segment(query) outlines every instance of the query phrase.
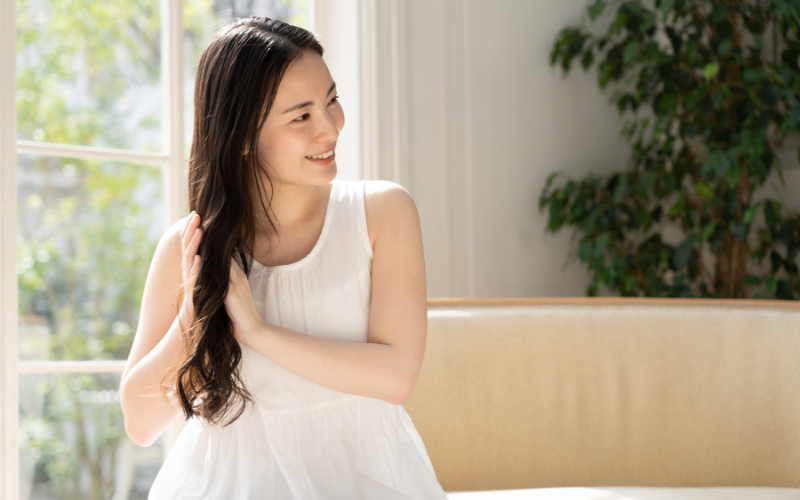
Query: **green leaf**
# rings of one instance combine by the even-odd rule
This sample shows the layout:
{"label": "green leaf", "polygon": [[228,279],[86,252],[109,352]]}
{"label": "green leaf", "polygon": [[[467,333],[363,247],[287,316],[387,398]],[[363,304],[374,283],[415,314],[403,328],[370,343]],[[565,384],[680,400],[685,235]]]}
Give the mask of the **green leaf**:
{"label": "green leaf", "polygon": [[715,197],[714,192],[702,183],[697,181],[694,186],[698,193],[701,197],[707,200],[711,200]]}
{"label": "green leaf", "polygon": [[765,281],[765,286],[768,291],[772,294],[776,294],[777,290],[777,278],[773,276],[769,276]]}
{"label": "green leaf", "polygon": [[[745,83],[752,83],[759,79],[767,77],[765,71],[759,68],[748,67],[742,71],[742,78]],[[751,92],[752,92],[752,89],[747,89]]]}
{"label": "green leaf", "polygon": [[732,43],[731,39],[727,38],[726,38],[719,43],[717,47],[717,53],[720,55],[725,55],[730,50]]}
{"label": "green leaf", "polygon": [[569,46],[569,58],[575,57],[582,52],[585,41],[585,36],[578,36],[571,40]]}
{"label": "green leaf", "polygon": [[794,295],[792,291],[791,286],[786,280],[779,280],[777,286],[776,297],[781,300],[794,300]]}
{"label": "green leaf", "polygon": [[759,240],[763,246],[768,246],[772,245],[773,241],[772,235],[769,230],[765,229],[758,230],[758,236]]}
{"label": "green leaf", "polygon": [[613,23],[610,27],[608,33],[609,35],[613,35],[617,33],[625,27],[628,21],[628,17],[626,13],[621,9],[618,12],[616,17]]}
{"label": "green leaf", "polygon": [[746,275],[743,279],[742,281],[745,285],[756,286],[760,284],[761,284],[762,280],[760,277],[753,275]]}
{"label": "green leaf", "polygon": [[757,214],[758,210],[758,205],[753,205],[749,207],[748,207],[744,214],[744,221],[746,224],[750,224]]}
{"label": "green leaf", "polygon": [[712,79],[718,74],[719,68],[719,64],[715,62],[716,63],[710,63],[706,65],[703,69],[703,73],[704,77],[707,81]]}
{"label": "green leaf", "polygon": [[720,92],[712,93],[711,100],[713,108],[715,111],[719,111],[721,108],[723,101],[724,97]]}
{"label": "green leaf", "polygon": [[612,201],[615,203],[619,203],[624,197],[627,193],[628,189],[628,181],[627,176],[621,176],[620,181],[616,186],[612,195]]}
{"label": "green leaf", "polygon": [[623,60],[624,64],[628,64],[637,56],[639,49],[639,42],[636,40],[630,40],[625,46],[623,54]]}
{"label": "green leaf", "polygon": [[588,13],[591,20],[594,21],[602,12],[605,6],[605,2],[602,0],[596,0],[594,4],[588,9]]}
{"label": "green leaf", "polygon": [[714,232],[717,226],[717,221],[713,221],[707,225],[703,228],[702,237],[703,241],[707,241],[711,236]]}
{"label": "green leaf", "polygon": [[673,263],[678,270],[685,268],[688,263],[694,244],[694,235],[692,234],[683,241],[677,248],[673,256]]}
{"label": "green leaf", "polygon": [[728,6],[724,5],[716,5],[712,12],[710,17],[713,24],[717,24],[725,21],[729,10]]}
{"label": "green leaf", "polygon": [[763,38],[757,33],[751,33],[754,41],[756,42],[756,44],[759,53],[763,51],[764,47],[764,45]]}
{"label": "green leaf", "polygon": [[780,223],[780,217],[774,201],[770,200],[766,202],[764,207],[765,221],[768,227],[773,230],[777,230],[777,227]]}
{"label": "green leaf", "polygon": [[595,248],[595,252],[602,253],[606,249],[610,241],[610,233],[606,232],[601,233],[597,240],[597,244]]}
{"label": "green leaf", "polygon": [[599,67],[598,82],[601,89],[605,87],[612,78],[613,76],[613,66],[606,60],[601,63]]}
{"label": "green leaf", "polygon": [[664,18],[666,18],[668,14],[672,9],[674,5],[675,0],[660,0],[658,3],[658,9],[661,13]]}
{"label": "green leaf", "polygon": [[740,167],[738,164],[734,164],[727,170],[726,179],[729,187],[733,187],[738,186],[740,178]]}
{"label": "green leaf", "polygon": [[580,243],[577,254],[581,261],[585,262],[588,261],[592,254],[592,240],[586,239]]}
{"label": "green leaf", "polygon": [[640,24],[638,28],[638,32],[643,34],[647,34],[651,30],[652,30],[656,23],[656,15],[653,13],[649,13]]}
{"label": "green leaf", "polygon": [[589,48],[584,54],[581,61],[583,69],[588,69],[591,65],[593,61],[594,57],[593,50]]}
{"label": "green leaf", "polygon": [[724,152],[716,150],[712,152],[704,162],[701,168],[701,173],[704,175],[717,174],[721,176],[727,172],[730,162],[727,156]]}

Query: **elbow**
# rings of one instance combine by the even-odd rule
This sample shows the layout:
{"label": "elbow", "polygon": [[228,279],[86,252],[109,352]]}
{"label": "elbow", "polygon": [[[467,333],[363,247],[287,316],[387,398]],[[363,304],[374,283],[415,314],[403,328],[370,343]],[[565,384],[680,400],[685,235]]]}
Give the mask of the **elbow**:
{"label": "elbow", "polygon": [[154,443],[158,436],[153,436],[146,426],[143,426],[141,419],[132,414],[132,410],[124,399],[124,394],[122,394],[120,399],[123,418],[123,424],[126,435],[136,444],[143,447],[148,447]]}
{"label": "elbow", "polygon": [[121,382],[120,391],[120,406],[122,411],[124,431],[130,440],[142,447],[149,447],[159,438],[168,424],[168,419],[175,415],[165,415],[162,407],[160,398],[155,401],[149,398],[146,399],[138,394],[137,388],[128,384],[128,380]]}
{"label": "elbow", "polygon": [[399,376],[396,371],[394,385],[393,383],[394,390],[389,401],[396,405],[400,405],[405,404],[407,400],[410,396],[415,386],[421,370],[421,359],[420,362],[410,365],[406,365],[399,369],[398,368]]}
{"label": "elbow", "polygon": [[410,376],[406,376],[401,378],[399,382],[395,385],[395,389],[392,395],[390,402],[396,405],[401,405],[405,403],[409,397],[412,391],[416,381],[416,376],[412,377]]}
{"label": "elbow", "polygon": [[124,418],[124,426],[126,434],[133,442],[142,447],[149,447],[154,443],[158,436],[154,436],[147,432],[146,429],[138,429],[132,424],[128,418]]}
{"label": "elbow", "polygon": [[403,392],[395,394],[390,402],[393,404],[397,405],[401,405],[405,404],[410,393]]}
{"label": "elbow", "polygon": [[131,414],[131,409],[126,397],[125,382],[123,378],[120,389],[120,403],[123,419],[123,427],[128,438],[138,445],[144,447],[149,446],[147,438],[142,431],[142,430],[135,425],[135,420]]}

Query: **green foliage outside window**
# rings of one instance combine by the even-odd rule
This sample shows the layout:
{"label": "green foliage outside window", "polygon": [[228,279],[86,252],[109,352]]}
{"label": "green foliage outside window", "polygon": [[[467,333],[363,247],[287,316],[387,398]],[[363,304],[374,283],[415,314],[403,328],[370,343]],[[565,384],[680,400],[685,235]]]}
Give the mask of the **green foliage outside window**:
{"label": "green foliage outside window", "polygon": [[[18,162],[19,194],[18,251],[19,311],[21,318],[44,318],[50,336],[29,337],[21,324],[20,353],[21,359],[76,360],[126,359],[135,332],[144,284],[157,240],[165,225],[161,166],[28,155],[20,155]],[[157,151],[162,148],[159,111],[133,117],[124,111],[134,109],[127,92],[136,88],[158,90],[160,78],[159,1],[97,2],[82,0],[27,0],[17,2],[17,106],[19,139],[56,143]],[[119,445],[125,434],[117,396],[119,375],[20,375],[20,468],[23,475],[22,493],[34,498],[48,497],[100,499],[113,498]]]}
{"label": "green foliage outside window", "polygon": [[[800,299],[800,215],[779,199],[754,197],[773,171],[784,185],[777,150],[789,136],[800,132],[800,7],[796,1],[766,0],[658,0],[654,2],[596,0],[587,8],[590,21],[597,21],[606,9],[615,9],[606,33],[594,35],[584,27],[562,29],[551,52],[551,63],[568,72],[575,59],[587,70],[598,60],[599,87],[604,88],[613,81],[620,85],[611,98],[620,113],[631,115],[621,134],[633,143],[628,169],[603,177],[591,175],[579,180],[566,179],[557,172],[550,175],[539,199],[539,208],[548,212],[548,230],[552,232],[571,226],[579,237],[576,257],[589,268],[592,280],[586,293],[597,296],[604,287],[625,296]],[[663,238],[665,227],[679,228],[683,240],[673,244]]]}

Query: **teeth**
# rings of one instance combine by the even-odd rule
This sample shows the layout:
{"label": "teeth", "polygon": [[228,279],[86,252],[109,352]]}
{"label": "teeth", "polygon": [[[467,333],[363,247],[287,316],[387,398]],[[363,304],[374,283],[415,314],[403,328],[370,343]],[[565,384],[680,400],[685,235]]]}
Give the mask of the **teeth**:
{"label": "teeth", "polygon": [[330,157],[334,153],[335,149],[334,149],[325,154],[314,156],[308,156],[309,158],[322,159]]}

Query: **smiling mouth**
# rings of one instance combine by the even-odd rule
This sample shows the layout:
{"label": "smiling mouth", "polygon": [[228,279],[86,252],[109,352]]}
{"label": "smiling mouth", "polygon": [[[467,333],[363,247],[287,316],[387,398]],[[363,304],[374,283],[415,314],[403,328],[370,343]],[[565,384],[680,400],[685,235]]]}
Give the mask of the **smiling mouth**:
{"label": "smiling mouth", "polygon": [[313,156],[309,156],[306,158],[317,159],[323,159],[328,158],[334,154],[334,150],[331,150],[330,152],[320,155]]}
{"label": "smiling mouth", "polygon": [[335,148],[335,146],[328,151],[324,153],[322,153],[318,155],[312,155],[306,156],[307,158],[320,159],[324,159],[329,157],[334,154]]}

